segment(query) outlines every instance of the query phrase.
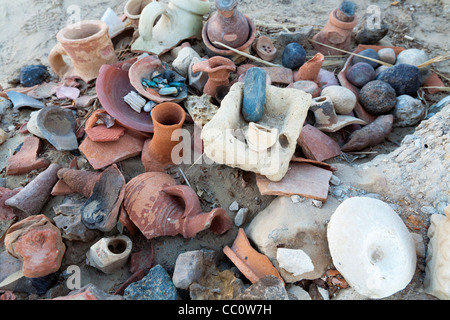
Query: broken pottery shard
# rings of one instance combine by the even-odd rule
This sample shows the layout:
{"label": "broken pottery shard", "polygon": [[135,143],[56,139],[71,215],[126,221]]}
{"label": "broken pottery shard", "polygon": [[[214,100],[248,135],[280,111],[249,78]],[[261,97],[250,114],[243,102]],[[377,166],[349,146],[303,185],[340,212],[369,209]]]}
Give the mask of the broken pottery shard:
{"label": "broken pottery shard", "polygon": [[13,104],[13,108],[14,112],[18,112],[20,108],[25,107],[29,107],[35,109],[41,109],[45,107],[45,105],[41,102],[33,98],[28,96],[25,94],[14,91],[10,91],[6,93],[6,94]]}
{"label": "broken pottery shard", "polygon": [[283,281],[283,280],[277,270],[266,256],[255,250],[251,245],[245,233],[243,228],[239,228],[237,236],[231,247],[225,246],[223,250],[225,254],[247,278],[253,283],[269,275],[273,275]]}
{"label": "broken pottery shard", "polygon": [[333,158],[341,154],[341,150],[339,144],[334,140],[330,137],[318,129],[313,126],[307,124],[303,127],[297,142],[301,148],[306,157],[313,160],[322,161]]}
{"label": "broken pottery shard", "polygon": [[327,198],[329,186],[329,182],[331,178],[332,172],[307,163],[291,163],[287,172],[283,179],[277,182],[274,182],[262,176],[257,175],[256,181],[261,195],[279,195],[286,196],[297,195],[325,202]]}
{"label": "broken pottery shard", "polygon": [[19,175],[31,172],[33,170],[41,169],[46,168],[50,165],[50,161],[46,159],[42,158],[38,158],[37,154],[38,155],[42,146],[42,142],[39,138],[32,136],[25,136],[23,142],[23,143],[19,151],[7,160],[6,175]]}
{"label": "broken pottery shard", "polygon": [[21,216],[26,217],[38,214],[47,202],[50,196],[52,188],[58,180],[57,173],[61,166],[53,162],[46,170],[42,172],[27,185],[17,194],[5,201],[5,204],[19,210]]}
{"label": "broken pottery shard", "polygon": [[270,78],[273,84],[285,84],[287,85],[293,82],[294,82],[294,74],[292,70],[288,68],[282,67],[262,67],[263,70],[265,70],[267,74]]}
{"label": "broken pottery shard", "polygon": [[123,296],[109,294],[99,289],[93,284],[88,284],[80,289],[73,291],[66,296],[63,296],[52,299],[53,300],[124,300]]}
{"label": "broken pottery shard", "polygon": [[[96,172],[84,170],[62,168],[57,173],[59,180],[56,186],[52,190],[52,194],[57,195],[74,193],[78,193],[82,195],[87,198],[91,196],[93,189],[95,185],[99,179],[101,174],[100,172]],[[60,188],[55,188],[61,184],[63,185],[58,187]]]}
{"label": "broken pottery shard", "polygon": [[61,86],[56,88],[56,95],[58,99],[68,99],[75,100],[79,97],[80,93],[80,89],[73,87]]}
{"label": "broken pottery shard", "polygon": [[447,206],[444,210],[445,215],[439,214],[433,214],[430,219],[431,224],[427,234],[430,239],[428,246],[428,250],[426,262],[426,272],[424,282],[424,286],[425,292],[434,296],[442,300],[450,300],[450,277],[448,273],[450,262],[448,254],[450,247],[450,241],[449,237],[450,231],[450,206]]}
{"label": "broken pottery shard", "polygon": [[107,126],[103,124],[101,124],[85,130],[86,133],[91,140],[95,142],[107,142],[120,140],[118,139],[125,134],[125,128],[118,125],[114,125],[113,127],[109,128],[105,127]]}
{"label": "broken pottery shard", "polygon": [[72,111],[67,109],[56,106],[48,106],[40,111],[37,116],[36,121],[37,127],[47,141],[53,145],[58,150],[66,150],[68,151],[78,149],[78,141],[75,133],[76,119]]}
{"label": "broken pottery shard", "polygon": [[79,149],[85,156],[94,169],[100,169],[108,166],[114,163],[139,155],[143,149],[144,139],[141,137],[137,137],[125,131],[125,134],[116,141],[106,142],[94,142],[88,137],[80,144]]}
{"label": "broken pottery shard", "polygon": [[115,164],[104,171],[95,185],[91,195],[81,208],[82,221],[88,229],[95,229],[106,232],[111,230],[116,225],[120,207],[124,197],[126,183],[123,176]]}
{"label": "broken pottery shard", "polygon": [[24,262],[23,263],[22,271],[25,277],[32,278],[37,278],[46,276],[59,270],[64,253],[66,249],[61,237],[60,230],[52,223],[50,219],[43,215],[36,215],[27,218],[13,225],[9,228],[5,237],[5,247],[9,254]]}
{"label": "broken pottery shard", "polygon": [[11,190],[6,188],[0,187],[0,221],[3,220],[10,220],[16,217],[13,208],[9,207],[10,206],[5,205],[5,201],[7,200],[18,193],[22,188],[18,188]]}
{"label": "broken pottery shard", "polygon": [[392,130],[393,122],[393,118],[394,120],[392,113],[387,115],[381,115],[374,121],[368,125],[354,132],[350,135],[349,140],[341,149],[343,152],[359,151],[369,147],[375,146],[383,142]]}

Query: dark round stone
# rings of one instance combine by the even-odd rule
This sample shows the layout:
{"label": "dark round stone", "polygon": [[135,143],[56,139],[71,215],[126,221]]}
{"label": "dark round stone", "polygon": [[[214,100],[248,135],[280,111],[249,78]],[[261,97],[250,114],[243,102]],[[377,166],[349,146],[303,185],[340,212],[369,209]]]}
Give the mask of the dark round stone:
{"label": "dark round stone", "polygon": [[368,83],[362,87],[359,93],[359,101],[365,110],[370,113],[375,115],[379,115],[384,114],[388,112],[394,108],[396,104],[396,93],[394,89],[387,83],[379,80],[375,80]]}
{"label": "dark round stone", "polygon": [[405,94],[415,96],[422,83],[422,76],[419,69],[415,66],[407,64],[399,64],[394,66],[393,66],[378,74],[375,80],[380,80],[388,83],[395,91],[398,96]]}
{"label": "dark round stone", "polygon": [[362,87],[363,86],[370,81],[374,80],[376,75],[376,73],[374,69],[370,64],[363,62],[359,62],[351,67],[347,72],[347,80],[354,85],[358,87]]}
{"label": "dark round stone", "polygon": [[306,59],[306,52],[304,48],[300,44],[296,43],[289,43],[285,48],[282,54],[282,65],[287,68],[292,69],[296,69],[300,67],[305,63]]}
{"label": "dark round stone", "polygon": [[[361,58],[363,57],[354,56],[352,60],[353,65],[358,64],[356,63],[364,62],[369,64],[375,69],[377,68],[379,64],[376,62],[367,59]],[[357,54],[366,57],[368,57],[374,59],[379,60],[379,57],[377,52],[373,49],[369,49],[365,49]]]}
{"label": "dark round stone", "polygon": [[42,83],[47,80],[50,76],[49,72],[48,72],[46,67],[42,65],[29,65],[31,66],[26,66],[21,69],[20,76],[20,83],[25,87],[31,87],[35,85],[38,85]]}

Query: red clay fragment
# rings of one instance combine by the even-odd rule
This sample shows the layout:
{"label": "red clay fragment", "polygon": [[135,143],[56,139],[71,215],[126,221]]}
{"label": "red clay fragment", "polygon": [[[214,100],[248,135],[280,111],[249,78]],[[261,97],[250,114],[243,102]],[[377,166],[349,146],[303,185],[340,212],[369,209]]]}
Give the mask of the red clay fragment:
{"label": "red clay fragment", "polygon": [[290,163],[289,169],[283,179],[277,182],[270,181],[270,180],[263,176],[257,175],[256,180],[261,195],[273,195],[284,196],[299,195],[306,198],[310,198],[325,202],[327,199],[330,177],[331,179],[332,172],[307,163]]}
{"label": "red clay fragment", "polygon": [[7,160],[6,175],[19,175],[28,173],[34,170],[46,168],[50,165],[50,160],[42,158],[38,158],[38,155],[42,147],[42,142],[39,138],[32,136],[25,136],[24,139],[23,144],[19,151]]}
{"label": "red clay fragment", "polygon": [[113,127],[109,128],[107,128],[105,124],[101,124],[85,130],[86,133],[91,140],[95,142],[107,142],[116,141],[125,134],[126,129],[125,128],[118,125],[114,125]]}
{"label": "red clay fragment", "polygon": [[299,137],[297,143],[301,148],[306,157],[313,160],[322,161],[338,156],[341,152],[339,144],[330,137],[318,129],[313,126],[306,124],[302,129]]}
{"label": "red clay fragment", "polygon": [[7,200],[19,192],[22,188],[18,188],[11,190],[6,188],[0,187],[0,221],[5,220],[10,220],[16,217],[13,208],[9,207],[10,206],[5,205],[5,201]]}

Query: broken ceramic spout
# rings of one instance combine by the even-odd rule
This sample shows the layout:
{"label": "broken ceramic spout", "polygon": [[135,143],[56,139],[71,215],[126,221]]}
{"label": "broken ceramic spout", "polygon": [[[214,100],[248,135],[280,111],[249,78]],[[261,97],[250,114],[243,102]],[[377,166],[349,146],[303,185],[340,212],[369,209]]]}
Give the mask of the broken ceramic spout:
{"label": "broken ceramic spout", "polygon": [[[142,11],[139,22],[139,31],[140,37],[132,44],[132,50],[139,52],[149,52],[160,55],[172,49],[183,40],[195,37],[201,40],[203,14],[208,13],[210,6],[209,2],[204,0],[170,0],[168,4],[155,1],[148,4]],[[160,18],[157,22],[158,16]]]}
{"label": "broken ceramic spout", "polygon": [[180,234],[186,238],[192,238],[199,232],[203,230],[209,229],[214,233],[220,235],[231,229],[232,221],[223,208],[216,208],[211,211],[206,213],[202,212],[197,194],[189,186],[177,185],[175,180],[167,174],[160,172],[146,172],[132,179],[126,186],[124,202],[123,207],[130,219],[146,238],[150,239],[161,236],[173,236]]}
{"label": "broken ceramic spout", "polygon": [[230,59],[223,57],[219,56],[215,56],[207,60],[199,62],[193,65],[192,68],[193,73],[202,72],[208,73],[209,78],[203,90],[204,93],[214,97],[216,96],[216,92],[218,87],[223,86],[229,86],[229,73],[236,70],[236,66]]}

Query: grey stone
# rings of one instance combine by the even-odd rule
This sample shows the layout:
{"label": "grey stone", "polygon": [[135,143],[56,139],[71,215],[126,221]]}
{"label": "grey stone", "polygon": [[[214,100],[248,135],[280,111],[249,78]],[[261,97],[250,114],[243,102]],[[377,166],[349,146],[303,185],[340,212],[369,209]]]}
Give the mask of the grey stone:
{"label": "grey stone", "polygon": [[424,119],[426,111],[425,105],[419,100],[412,97],[408,95],[401,95],[396,98],[396,103],[392,113],[393,113],[394,117],[394,125],[400,127],[414,126]]}
{"label": "grey stone", "polygon": [[379,50],[378,53],[379,60],[390,64],[394,64],[396,61],[396,56],[395,51],[391,48],[383,48]]}
{"label": "grey stone", "polygon": [[[396,65],[401,64],[408,64],[412,65],[417,66],[429,60],[429,56],[428,55],[425,51],[419,49],[411,48],[413,49],[408,49],[404,50],[398,54],[396,62]],[[427,67],[419,69],[421,74],[422,74],[423,79],[425,80],[430,70],[430,66]]]}
{"label": "grey stone", "polygon": [[239,209],[239,203],[238,205],[237,201],[233,201],[233,203],[229,206],[229,210],[233,212],[237,212]]}
{"label": "grey stone", "polygon": [[[205,255],[208,255],[208,252],[200,250],[195,250],[182,253],[178,256],[176,261],[173,275],[172,280],[174,284],[177,288],[184,289],[188,289],[190,285],[194,282],[198,281],[202,276],[204,272],[205,268]],[[209,251],[209,256],[214,253],[213,251]]]}
{"label": "grey stone", "polygon": [[240,208],[237,213],[234,220],[236,226],[238,227],[242,226],[245,223],[249,210],[248,208]]}
{"label": "grey stone", "polygon": [[124,292],[124,298],[127,300],[178,300],[178,295],[177,290],[166,270],[159,264],[150,269],[146,276],[142,279],[129,285]]}
{"label": "grey stone", "polygon": [[253,284],[249,287],[241,294],[234,299],[236,300],[290,300],[287,292],[284,285],[283,281],[273,275],[269,275],[261,279]]}

